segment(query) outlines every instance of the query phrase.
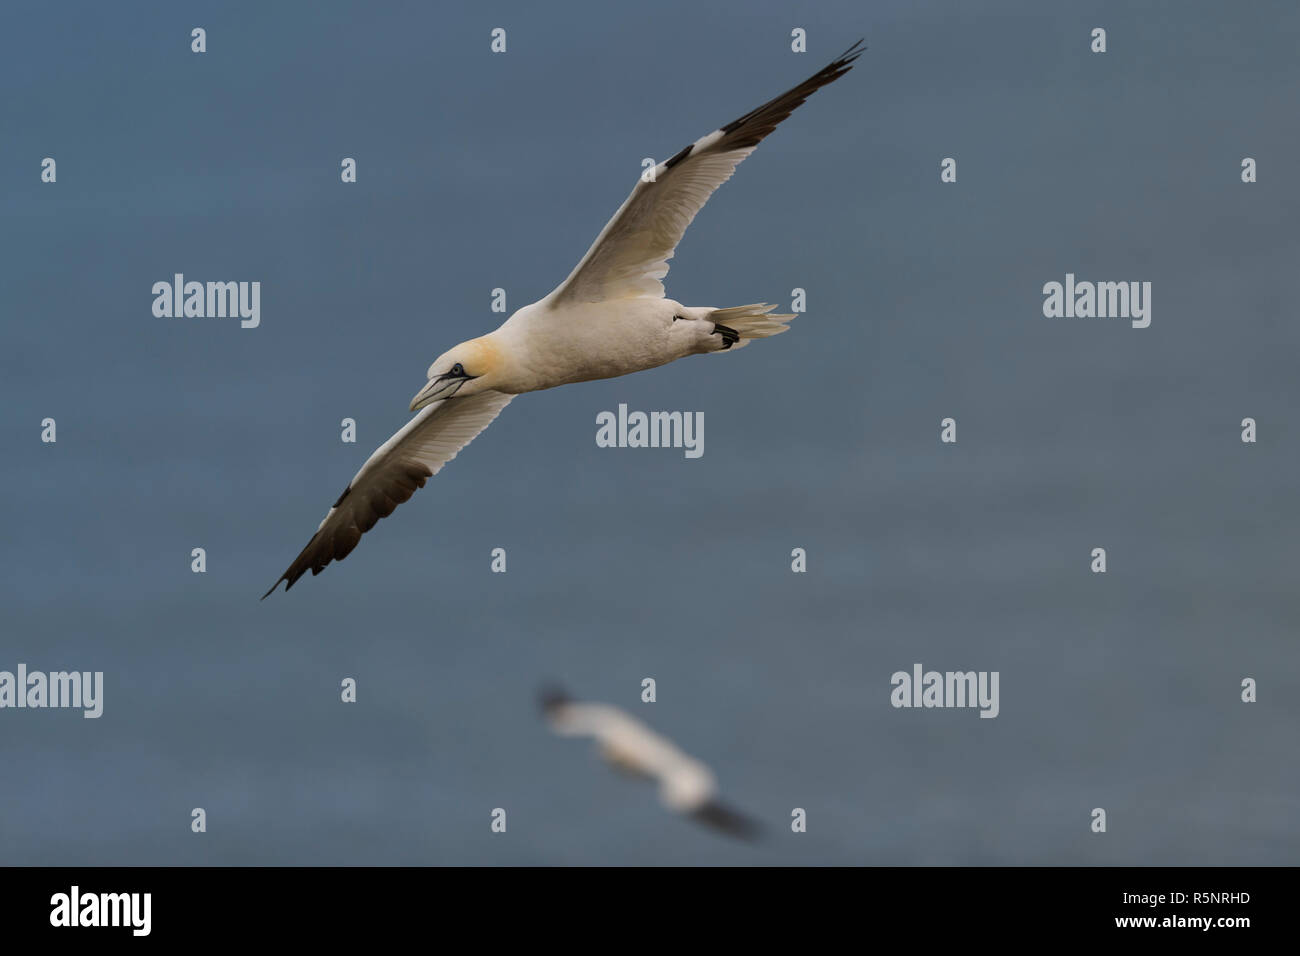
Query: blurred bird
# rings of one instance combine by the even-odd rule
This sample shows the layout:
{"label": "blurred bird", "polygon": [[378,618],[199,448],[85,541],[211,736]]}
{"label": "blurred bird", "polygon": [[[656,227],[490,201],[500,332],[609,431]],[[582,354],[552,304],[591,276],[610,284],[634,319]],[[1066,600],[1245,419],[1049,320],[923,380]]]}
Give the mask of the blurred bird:
{"label": "blurred bird", "polygon": [[540,695],[541,709],[554,731],[562,736],[587,736],[596,739],[600,755],[618,770],[658,782],[660,799],[667,807],[732,836],[748,839],[755,839],[760,831],[758,823],[715,800],[716,782],[709,768],[626,712],[607,704],[575,702],[559,687],[546,687]]}

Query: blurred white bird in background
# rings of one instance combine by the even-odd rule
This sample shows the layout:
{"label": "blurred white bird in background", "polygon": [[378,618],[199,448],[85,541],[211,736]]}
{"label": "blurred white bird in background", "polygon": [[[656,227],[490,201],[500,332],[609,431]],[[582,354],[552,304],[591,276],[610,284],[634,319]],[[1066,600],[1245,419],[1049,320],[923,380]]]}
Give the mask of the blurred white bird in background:
{"label": "blurred white bird in background", "polygon": [[624,711],[607,704],[575,702],[560,688],[550,687],[542,691],[540,702],[543,713],[554,731],[563,736],[588,736],[596,740],[600,755],[619,770],[657,781],[661,800],[668,809],[687,814],[698,821],[732,836],[754,840],[761,830],[754,820],[730,808],[716,799],[716,782],[712,772],[705,764],[681,751],[676,745]]}

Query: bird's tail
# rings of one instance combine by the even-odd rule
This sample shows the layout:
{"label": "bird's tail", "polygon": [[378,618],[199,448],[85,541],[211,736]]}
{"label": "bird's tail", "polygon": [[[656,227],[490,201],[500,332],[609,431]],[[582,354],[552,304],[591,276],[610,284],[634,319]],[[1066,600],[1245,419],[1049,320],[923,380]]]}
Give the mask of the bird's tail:
{"label": "bird's tail", "polygon": [[795,314],[771,314],[777,306],[773,304],[758,303],[729,308],[712,310],[707,316],[709,320],[733,330],[739,335],[739,340],[727,351],[733,351],[746,345],[749,340],[777,335],[788,330],[788,323],[795,318]]}

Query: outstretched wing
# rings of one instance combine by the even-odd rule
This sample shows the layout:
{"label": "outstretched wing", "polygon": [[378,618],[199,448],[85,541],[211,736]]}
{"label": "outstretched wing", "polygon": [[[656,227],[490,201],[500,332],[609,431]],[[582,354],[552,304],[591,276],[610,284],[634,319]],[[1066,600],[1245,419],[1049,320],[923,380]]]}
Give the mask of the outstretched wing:
{"label": "outstretched wing", "polygon": [[314,536],[290,566],[262,598],[268,596],[283,580],[287,591],[309,569],[314,576],[332,561],[344,559],[377,521],[389,515],[491,423],[514,396],[496,391],[485,391],[463,398],[450,398],[425,407],[371,455],[324,518]]}
{"label": "outstretched wing", "polygon": [[863,49],[861,40],[839,58],[801,84],[690,145],[655,168],[653,182],[640,181],[566,280],[547,297],[552,304],[594,302],[633,297],[661,297],[665,294],[661,280],[668,272],[668,263],[689,224],[717,188],[731,177],[737,165],[811,94],[846,73]]}

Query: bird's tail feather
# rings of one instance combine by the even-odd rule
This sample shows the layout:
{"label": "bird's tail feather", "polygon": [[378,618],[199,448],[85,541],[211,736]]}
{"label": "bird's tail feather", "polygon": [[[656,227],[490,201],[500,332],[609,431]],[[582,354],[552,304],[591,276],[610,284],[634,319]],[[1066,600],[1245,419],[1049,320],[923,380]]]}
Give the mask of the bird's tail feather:
{"label": "bird's tail feather", "polygon": [[776,304],[758,303],[735,307],[714,310],[706,317],[711,321],[734,330],[741,337],[728,351],[743,347],[752,339],[774,336],[788,330],[788,323],[795,318],[795,314],[773,314]]}

